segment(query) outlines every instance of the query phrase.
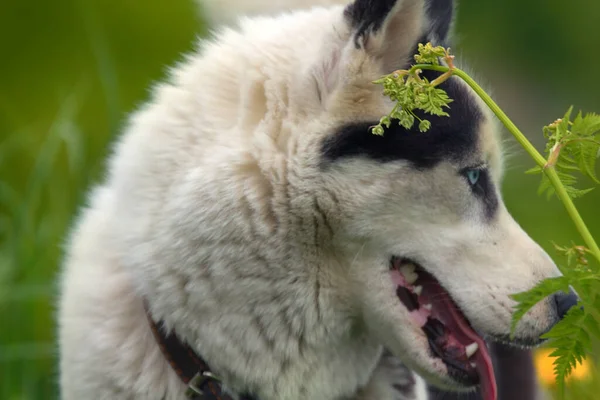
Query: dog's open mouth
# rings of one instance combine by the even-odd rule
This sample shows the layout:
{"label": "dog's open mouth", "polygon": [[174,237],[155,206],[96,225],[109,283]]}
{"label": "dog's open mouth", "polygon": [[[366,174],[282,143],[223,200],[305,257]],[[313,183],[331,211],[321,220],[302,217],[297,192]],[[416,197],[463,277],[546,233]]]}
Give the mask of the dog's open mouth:
{"label": "dog's open mouth", "polygon": [[411,313],[414,322],[422,328],[428,340],[432,355],[442,360],[448,368],[449,375],[456,381],[468,386],[479,384],[484,400],[495,400],[498,396],[491,358],[484,340],[477,334],[450,295],[431,274],[419,265],[409,260],[397,257],[391,259],[390,268],[391,277],[396,286],[396,292],[398,297]]}

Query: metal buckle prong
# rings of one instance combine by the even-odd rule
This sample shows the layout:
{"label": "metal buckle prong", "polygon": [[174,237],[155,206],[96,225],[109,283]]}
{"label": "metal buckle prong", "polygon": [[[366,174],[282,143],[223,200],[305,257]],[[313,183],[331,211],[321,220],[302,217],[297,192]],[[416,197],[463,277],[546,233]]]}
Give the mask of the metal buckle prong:
{"label": "metal buckle prong", "polygon": [[201,388],[207,380],[213,380],[220,383],[220,379],[209,371],[205,371],[203,372],[199,372],[189,381],[188,385],[188,389],[186,394],[189,397],[197,395],[203,396],[204,394]]}

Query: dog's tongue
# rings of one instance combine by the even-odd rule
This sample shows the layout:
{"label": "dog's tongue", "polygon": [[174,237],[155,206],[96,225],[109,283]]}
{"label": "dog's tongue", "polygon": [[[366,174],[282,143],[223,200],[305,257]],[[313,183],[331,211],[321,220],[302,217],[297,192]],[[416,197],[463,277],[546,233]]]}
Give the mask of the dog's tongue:
{"label": "dog's tongue", "polygon": [[480,388],[483,400],[497,400],[497,387],[491,358],[486,345],[482,338],[472,329],[456,305],[451,299],[446,291],[439,287],[439,293],[432,299],[435,304],[434,308],[443,322],[462,345],[469,344],[474,342],[478,344],[479,349],[471,359],[475,361],[476,368],[480,381]]}
{"label": "dog's tongue", "polygon": [[[440,321],[444,328],[442,336],[438,336],[439,342],[435,343],[438,351],[449,357],[456,357],[454,361],[461,364],[468,370],[472,371],[473,366],[478,375],[481,393],[484,400],[497,400],[497,387],[491,357],[485,342],[471,327],[467,320],[449,294],[432,275],[422,270],[418,271],[418,276],[414,284],[408,284],[403,274],[396,269],[392,273],[392,279],[397,287],[406,287],[415,295],[415,284],[422,288],[417,296],[416,305],[413,303],[414,308],[409,308],[416,323],[424,327],[428,322],[430,317]],[[467,358],[467,346],[477,343],[478,349],[471,357]],[[402,301],[406,304],[405,298],[401,297]]]}

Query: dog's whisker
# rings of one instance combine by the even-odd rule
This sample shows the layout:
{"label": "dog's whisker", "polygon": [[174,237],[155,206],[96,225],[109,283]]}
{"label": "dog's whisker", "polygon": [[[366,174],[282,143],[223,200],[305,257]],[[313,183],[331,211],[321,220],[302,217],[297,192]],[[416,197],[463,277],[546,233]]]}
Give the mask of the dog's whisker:
{"label": "dog's whisker", "polygon": [[365,247],[367,243],[366,239],[361,246],[357,251],[350,264],[350,267],[354,266],[360,254],[361,254]]}

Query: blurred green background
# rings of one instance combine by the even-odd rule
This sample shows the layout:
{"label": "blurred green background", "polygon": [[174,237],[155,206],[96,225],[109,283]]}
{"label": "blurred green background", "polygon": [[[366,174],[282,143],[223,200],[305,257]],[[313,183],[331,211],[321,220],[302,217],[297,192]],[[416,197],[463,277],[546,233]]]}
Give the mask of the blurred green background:
{"label": "blurred green background", "polygon": [[[0,5],[0,399],[56,399],[57,378],[54,313],[61,248],[78,207],[85,199],[85,190],[102,177],[105,157],[126,116],[148,97],[149,89],[187,51],[191,50],[197,37],[205,35],[207,29],[192,0],[53,0],[1,0]],[[455,28],[459,63],[468,62],[477,79],[490,89],[500,105],[541,149],[543,142],[540,127],[563,115],[570,104],[587,111],[600,111],[600,80],[595,74],[600,64],[600,2],[573,0],[567,4],[558,0],[461,0]],[[536,197],[538,178],[522,174],[532,164],[507,135],[508,160],[504,191],[509,209],[528,232],[553,254],[550,239],[565,245],[577,237],[559,202]],[[576,202],[596,237],[600,237],[599,191]],[[591,379],[575,384],[569,399],[600,399],[600,380],[593,371]]]}

